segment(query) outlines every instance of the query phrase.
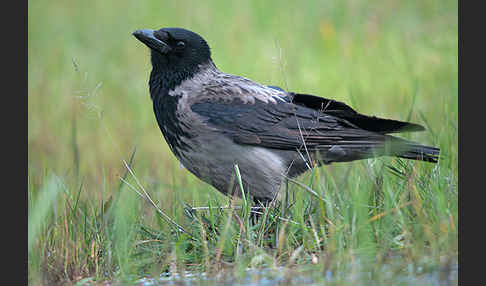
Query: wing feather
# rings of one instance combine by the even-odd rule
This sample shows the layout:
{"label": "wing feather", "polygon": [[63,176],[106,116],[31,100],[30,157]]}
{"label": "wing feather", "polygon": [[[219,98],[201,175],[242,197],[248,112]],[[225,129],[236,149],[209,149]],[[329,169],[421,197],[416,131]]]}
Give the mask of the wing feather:
{"label": "wing feather", "polygon": [[292,150],[302,148],[305,142],[307,148],[313,150],[326,150],[335,145],[349,145],[365,147],[370,147],[376,145],[382,145],[385,139],[385,135],[362,129],[344,119],[316,110],[286,102],[267,103],[256,100],[252,103],[245,102],[235,99],[231,102],[212,101],[207,99],[202,102],[198,102],[191,105],[191,110],[202,117],[206,123],[228,135],[236,142],[240,144],[258,145],[264,147],[277,149]]}

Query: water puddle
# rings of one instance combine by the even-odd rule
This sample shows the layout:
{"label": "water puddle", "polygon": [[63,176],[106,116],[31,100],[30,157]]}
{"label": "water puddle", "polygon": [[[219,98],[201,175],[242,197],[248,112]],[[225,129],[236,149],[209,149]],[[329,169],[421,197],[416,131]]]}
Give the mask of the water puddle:
{"label": "water puddle", "polygon": [[270,285],[321,285],[325,284],[336,285],[371,285],[375,284],[392,285],[435,285],[439,286],[458,285],[458,265],[456,261],[454,264],[442,267],[438,270],[428,271],[423,267],[410,265],[398,271],[388,265],[384,265],[377,271],[370,272],[363,271],[355,266],[351,266],[345,270],[334,273],[327,271],[323,273],[317,270],[299,270],[299,266],[295,269],[281,268],[247,269],[243,275],[235,275],[223,272],[217,275],[209,277],[204,273],[196,273],[186,272],[182,278],[180,275],[162,275],[157,279],[148,277],[137,280],[135,285],[140,286],[171,285],[184,285],[188,286],[199,285],[233,285],[250,286],[259,285],[263,286]]}

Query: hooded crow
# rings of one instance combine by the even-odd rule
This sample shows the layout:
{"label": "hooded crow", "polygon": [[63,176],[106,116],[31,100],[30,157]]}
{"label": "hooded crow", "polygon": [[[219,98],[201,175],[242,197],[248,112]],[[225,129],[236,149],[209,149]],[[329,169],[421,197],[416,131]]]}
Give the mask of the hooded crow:
{"label": "hooded crow", "polygon": [[159,30],[136,30],[133,35],[150,48],[152,68],[150,75],[149,88],[156,120],[169,147],[184,167],[205,182],[227,195],[241,195],[239,184],[235,182],[235,163],[239,166],[244,191],[250,193],[257,202],[266,203],[279,197],[280,188],[286,177],[296,177],[312,167],[335,162],[345,162],[381,156],[392,156],[435,163],[438,161],[440,149],[423,145],[389,135],[397,132],[425,130],[421,125],[360,114],[342,102],[311,95],[284,91],[280,87],[262,85],[246,78],[221,72],[213,63],[209,46],[203,38],[194,32],[180,28],[163,28]]}

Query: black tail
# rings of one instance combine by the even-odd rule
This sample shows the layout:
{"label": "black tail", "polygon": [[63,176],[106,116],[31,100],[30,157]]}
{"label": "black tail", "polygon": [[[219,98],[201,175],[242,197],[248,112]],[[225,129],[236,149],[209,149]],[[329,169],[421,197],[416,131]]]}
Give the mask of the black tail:
{"label": "black tail", "polygon": [[437,163],[439,158],[440,149],[438,148],[427,146],[415,144],[410,144],[409,147],[410,149],[407,151],[397,155],[399,157],[409,159],[419,160],[428,162]]}
{"label": "black tail", "polygon": [[405,140],[400,138],[390,136],[392,139],[389,146],[390,150],[390,155],[396,156],[402,158],[437,163],[439,158],[440,150],[439,148],[422,145],[417,143]]}

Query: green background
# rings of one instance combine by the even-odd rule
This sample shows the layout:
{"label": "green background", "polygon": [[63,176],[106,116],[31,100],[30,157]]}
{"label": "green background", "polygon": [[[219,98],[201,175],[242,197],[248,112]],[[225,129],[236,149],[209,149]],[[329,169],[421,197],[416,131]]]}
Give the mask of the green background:
{"label": "green background", "polygon": [[[447,188],[455,190],[452,195],[444,195],[446,216],[457,222],[458,22],[457,1],[356,1],[96,1],[28,1],[28,150],[29,214],[33,214],[42,190],[49,189],[52,174],[60,179],[62,187],[56,205],[41,213],[52,218],[52,224],[43,225],[38,235],[33,237],[33,245],[45,245],[48,240],[59,249],[64,249],[73,238],[64,233],[49,237],[49,229],[56,231],[68,193],[75,197],[81,189],[79,201],[95,209],[115,193],[126,170],[123,163],[136,147],[133,169],[138,179],[176,220],[183,211],[178,207],[180,202],[203,206],[212,198],[225,205],[229,200],[182,168],[169,150],[156,123],[148,90],[148,79],[151,68],[148,48],[131,36],[133,31],[144,28],[183,27],[196,32],[205,38],[211,47],[213,61],[220,70],[249,78],[266,85],[278,85],[287,90],[317,95],[345,102],[361,113],[400,120],[407,120],[426,126],[426,132],[404,134],[406,138],[441,148],[441,160],[438,168],[440,181],[428,198],[432,201]],[[349,179],[351,185],[359,187],[360,161],[347,164],[336,164],[320,168],[337,180]],[[133,196],[133,221],[139,219],[154,227],[150,214],[155,210]],[[30,268],[40,269],[43,253],[29,250]],[[433,253],[455,253],[457,240],[451,242]],[[441,219],[437,212],[431,212],[431,225],[440,227]],[[426,163],[413,163],[420,172],[434,167]],[[350,166],[356,170],[350,178],[343,172]],[[82,265],[63,256],[59,261]],[[84,217],[93,218],[96,214],[87,212]],[[29,215],[29,225],[36,221]],[[86,239],[86,249],[92,244]],[[308,174],[301,180],[307,183]]]}

